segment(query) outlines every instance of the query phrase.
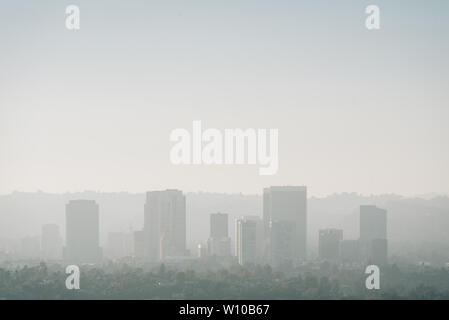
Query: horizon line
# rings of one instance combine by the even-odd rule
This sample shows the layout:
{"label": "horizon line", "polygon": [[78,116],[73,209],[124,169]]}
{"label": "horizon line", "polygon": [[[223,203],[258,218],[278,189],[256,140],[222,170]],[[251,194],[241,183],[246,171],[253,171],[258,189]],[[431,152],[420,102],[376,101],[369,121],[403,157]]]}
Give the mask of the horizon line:
{"label": "horizon line", "polygon": [[[314,195],[306,197],[309,198],[326,198],[334,196],[349,195],[355,195],[359,197],[369,198],[386,196],[403,198],[408,199],[419,199],[428,200],[438,198],[449,198],[449,193],[442,193],[432,192],[410,195],[405,195],[393,192],[387,193],[377,193],[366,194],[354,191],[350,192],[346,191],[336,192],[320,196]],[[155,191],[160,191],[173,190],[173,188],[162,188],[160,189],[153,189],[139,192],[121,191],[111,191],[91,190],[75,191],[53,192],[49,192],[41,190],[31,191],[24,191],[14,190],[8,193],[1,193],[0,197],[8,196],[16,194],[36,194],[59,195],[81,194],[85,193],[108,194],[119,194],[140,195],[144,195],[148,192]],[[211,194],[220,195],[253,196],[263,196],[263,190],[259,193],[227,192],[209,191],[202,190],[192,191],[184,191],[180,189],[175,189],[182,191],[185,195],[192,194]],[[288,187],[292,185],[284,185]]]}

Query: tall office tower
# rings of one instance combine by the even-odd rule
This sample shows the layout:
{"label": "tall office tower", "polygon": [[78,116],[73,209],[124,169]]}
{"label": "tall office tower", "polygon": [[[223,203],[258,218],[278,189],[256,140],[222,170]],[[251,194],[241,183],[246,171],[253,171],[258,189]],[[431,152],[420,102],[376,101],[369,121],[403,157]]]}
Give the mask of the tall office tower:
{"label": "tall office tower", "polygon": [[179,190],[168,190],[164,191],[157,191],[147,192],[144,210],[145,255],[146,259],[151,262],[159,262],[170,256],[182,256],[186,255],[186,203],[184,194]]}
{"label": "tall office tower", "polygon": [[94,200],[71,200],[66,206],[66,246],[64,249],[64,259],[75,262],[92,263],[100,261],[102,257],[102,251],[99,245],[99,206]]}
{"label": "tall office tower", "polygon": [[[267,236],[266,250],[268,259],[272,261],[289,261],[295,263],[306,259],[307,218],[307,188],[304,186],[274,186],[264,189],[263,200],[263,215],[265,229]],[[289,232],[287,236],[278,233],[283,229]],[[291,236],[291,243],[283,243]],[[281,257],[276,257],[282,252],[286,255]],[[276,243],[276,241],[281,241],[281,243]]]}
{"label": "tall office tower", "polygon": [[213,238],[217,238],[228,237],[228,214],[217,212],[219,213],[211,214],[210,217],[210,237]]}
{"label": "tall office tower", "polygon": [[230,239],[228,235],[228,214],[220,213],[210,214],[210,236],[208,240],[208,247],[209,255],[222,257],[231,255],[231,243]]}
{"label": "tall office tower", "polygon": [[241,219],[236,219],[236,254],[239,264],[243,265],[249,263],[258,263],[263,259],[264,249],[264,240],[263,236],[264,232],[264,227],[263,222],[258,216],[248,216]]}
{"label": "tall office tower", "polygon": [[144,258],[145,254],[145,235],[144,231],[140,230],[134,232],[134,257],[139,258]]}
{"label": "tall office tower", "polygon": [[369,253],[369,262],[370,264],[374,264],[379,266],[387,264],[388,260],[388,246],[387,239],[373,239],[370,244]]}
{"label": "tall office tower", "polygon": [[55,260],[62,259],[62,252],[63,242],[62,238],[60,234],[60,229],[58,225],[54,224],[47,224],[42,226],[41,243],[41,248],[42,258],[46,260]]}
{"label": "tall office tower", "polygon": [[359,263],[360,261],[360,249],[359,240],[342,240],[340,244],[340,254],[342,263],[346,264],[350,264]]}
{"label": "tall office tower", "polygon": [[322,230],[319,230],[319,257],[321,260],[336,261],[340,258],[340,243],[343,239],[343,230],[337,229],[326,229]]}
{"label": "tall office tower", "polygon": [[360,241],[365,242],[370,241],[374,239],[387,239],[387,211],[372,205],[360,205]]}
{"label": "tall office tower", "polygon": [[295,259],[294,258],[297,253],[294,251],[298,248],[295,244],[296,232],[296,224],[289,221],[277,221],[271,220],[269,227],[270,231],[270,246],[269,263],[273,266],[277,267],[282,265],[294,263]]}
{"label": "tall office tower", "polygon": [[372,205],[360,205],[360,242],[363,259],[371,262],[376,261],[384,265],[387,261],[388,252],[387,233],[387,211]]}

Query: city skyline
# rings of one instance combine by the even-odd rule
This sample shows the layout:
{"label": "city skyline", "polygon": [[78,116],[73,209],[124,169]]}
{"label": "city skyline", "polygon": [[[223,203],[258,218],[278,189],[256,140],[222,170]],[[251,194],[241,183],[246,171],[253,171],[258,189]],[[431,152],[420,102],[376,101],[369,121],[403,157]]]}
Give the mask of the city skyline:
{"label": "city skyline", "polygon": [[[264,189],[263,209],[259,216],[243,216],[234,220],[235,231],[234,238],[230,238],[228,233],[229,221],[228,214],[219,212],[210,214],[209,236],[205,253],[200,251],[198,257],[210,256],[219,258],[236,257],[239,264],[256,263],[268,263],[274,266],[281,266],[287,263],[297,264],[311,259],[307,252],[307,202],[305,186],[272,186]],[[177,259],[181,257],[193,257],[197,254],[186,248],[186,234],[187,222],[185,196],[181,190],[147,191],[143,212],[145,226],[139,231],[129,230],[130,234],[109,230],[104,258],[117,259],[129,256],[153,263],[160,263],[170,259]],[[66,205],[66,233],[64,247],[58,249],[56,243],[50,244],[48,238],[57,241],[59,234],[59,225],[47,224],[42,227],[41,244],[38,251],[42,259],[48,259],[48,247],[52,247],[52,259],[70,261],[97,263],[103,259],[104,248],[99,246],[100,232],[100,206],[93,200],[80,199],[69,201]],[[386,210],[374,206],[360,205],[360,223],[358,245],[364,251],[350,254],[358,261],[376,259],[385,265],[387,258]],[[319,247],[318,258],[324,261],[344,261],[340,248],[343,243],[343,230],[329,229],[319,230]],[[25,245],[34,246],[29,237]],[[55,257],[54,251],[61,250],[59,257]],[[232,241],[235,245],[235,251],[230,250]],[[198,244],[199,251],[203,242]]]}
{"label": "city skyline", "polygon": [[[368,197],[353,193],[351,194],[334,194],[324,198],[306,197],[313,202],[328,201],[333,198],[338,199],[340,196],[343,200],[345,197],[349,199],[351,198],[355,199],[360,198],[360,203],[364,206],[370,207],[377,203],[378,203],[382,206],[389,205],[384,200],[380,201],[375,199],[382,199],[382,198],[389,199],[396,201],[411,201],[412,204],[415,199],[423,202],[428,201],[435,201],[439,198],[443,205],[446,197],[437,197],[437,196],[425,198],[408,198],[395,195],[386,195],[372,196]],[[106,206],[107,216],[106,222],[108,223],[108,229],[102,228],[102,237],[101,242],[105,244],[107,242],[105,236],[109,231],[113,232],[116,231],[125,232],[130,230],[138,231],[144,224],[144,220],[140,218],[136,220],[135,214],[141,216],[140,211],[140,205],[136,203],[130,203],[130,215],[122,215],[122,226],[117,229],[118,225],[115,226],[110,224],[111,223],[107,221],[112,217],[110,215],[113,208],[109,205]],[[131,199],[138,199],[142,196],[139,194],[134,195],[130,193],[106,193],[88,192],[78,193],[82,197],[83,194],[89,197],[84,199],[88,199],[92,196],[94,197],[90,199],[97,199],[96,202],[104,203],[104,201],[99,199],[106,197],[105,200],[108,198],[112,199],[117,198],[117,200],[123,197],[127,197]],[[232,195],[208,193],[185,193],[190,198],[200,198],[204,196],[217,197],[218,200],[222,197],[235,197],[243,199],[245,198],[252,199],[256,200],[262,204],[263,200],[262,196],[254,195],[246,195],[238,194]],[[352,210],[351,205],[345,209],[341,207],[339,208],[336,217],[328,216],[329,223],[328,227],[335,227],[335,218],[341,217],[342,213],[342,209],[346,211],[346,214],[350,215]],[[1,196],[4,200],[11,198],[12,201],[15,198],[19,197],[18,200],[22,197],[33,197],[33,193],[16,193],[9,196]],[[188,202],[187,210],[190,218],[193,218],[194,223],[197,223],[197,214],[192,214],[192,210],[196,211],[196,209],[192,208]],[[37,192],[39,193],[34,193],[35,197],[43,197],[43,199],[47,197],[59,197],[61,196]],[[41,220],[41,224],[37,228],[41,228],[42,225],[50,223],[53,224],[57,222],[61,218],[53,219],[47,220]],[[242,212],[238,210],[233,209],[231,210],[233,218],[231,219],[236,219],[242,217]],[[245,209],[250,215],[260,215],[263,211],[261,206],[255,211],[251,208],[249,212]],[[67,193],[65,196],[68,200],[68,201],[72,200],[83,199],[76,196],[77,192],[72,195]],[[228,212],[229,209],[223,209],[230,205],[228,204],[225,206],[220,205],[216,206],[217,213],[224,210]],[[28,232],[22,235],[25,236],[32,236],[37,232]],[[15,227],[11,228],[3,229],[3,234],[7,236],[6,230],[14,230]],[[121,208],[122,212],[126,213],[127,209],[123,205],[119,205]],[[314,220],[316,214],[316,210],[317,209],[313,210],[312,220]],[[48,208],[48,204],[46,204],[45,207],[40,208],[36,207],[37,210],[40,211],[46,207]],[[233,231],[231,227],[230,231],[233,237]],[[316,222],[312,222],[316,229]],[[2,211],[8,210],[6,206]],[[22,214],[26,214],[28,213],[22,211],[21,215]],[[56,224],[62,225],[62,221]],[[326,227],[326,225],[321,225],[321,227]],[[351,232],[352,236],[354,236],[354,232]],[[188,235],[192,232],[187,231]],[[192,226],[188,226],[189,230]],[[204,227],[200,224],[202,229]],[[5,219],[8,216],[4,216]],[[37,215],[36,218],[40,218]],[[14,227],[14,224],[10,225]],[[285,186],[288,188],[290,186]],[[44,216],[42,214],[42,219]],[[261,217],[262,219],[263,212]],[[0,205],[2,204],[0,201]],[[112,211],[116,211],[115,209]],[[110,200],[106,201],[109,202]]]}
{"label": "city skyline", "polygon": [[[251,298],[261,293],[237,289],[249,285],[254,288],[264,278],[263,283],[269,284],[267,296],[274,298],[343,298],[348,299],[377,296],[368,292],[360,292],[360,279],[373,268],[382,276],[382,286],[367,283],[372,276],[366,276],[366,290],[383,290],[382,299],[387,293],[395,295],[395,290],[401,288],[401,296],[415,296],[414,289],[404,289],[405,281],[395,278],[399,269],[402,276],[412,277],[418,270],[422,279],[435,272],[442,272],[441,279],[449,266],[443,243],[427,245],[423,242],[410,246],[390,242],[390,220],[398,222],[397,217],[390,218],[389,210],[374,204],[365,204],[358,197],[357,213],[351,217],[352,223],[358,225],[358,236],[351,235],[345,227],[337,230],[332,219],[326,219],[318,230],[309,229],[307,186],[271,186],[263,189],[263,196],[257,198],[263,203],[256,215],[243,215],[244,206],[238,206],[239,215],[230,221],[222,202],[204,203],[210,212],[203,218],[209,227],[207,245],[203,236],[194,249],[186,247],[186,238],[191,212],[186,210],[193,199],[186,196],[181,189],[149,191],[140,199],[139,214],[145,221],[141,230],[130,228],[126,233],[107,228],[107,242],[99,246],[101,222],[108,219],[97,200],[70,199],[65,204],[66,229],[64,255],[61,254],[60,230],[57,224],[44,224],[40,236],[21,238],[19,251],[5,245],[4,239],[0,238],[0,273],[15,269],[15,281],[19,281],[18,275],[45,269],[53,279],[65,266],[82,271],[82,279],[89,276],[91,285],[81,282],[82,293],[95,297],[133,297],[138,299],[163,296],[167,299],[201,297],[201,291],[195,293],[196,288],[207,289],[208,277],[216,277],[214,281],[221,281],[223,275],[229,278],[222,288],[228,288],[232,279],[232,285],[242,298]],[[225,291],[213,289],[206,297],[237,297]],[[433,284],[439,295],[445,297],[444,284]],[[299,289],[304,287],[321,288],[316,291],[291,291],[292,286]],[[42,296],[49,297],[61,290],[54,287]],[[112,281],[115,289],[98,290]],[[351,206],[344,197],[338,200],[347,209]],[[329,293],[322,288],[323,284],[334,283]],[[142,279],[138,284],[127,287],[137,276]],[[418,250],[419,256],[414,256],[411,251],[403,252],[404,248]],[[10,297],[19,294],[9,289],[3,293]],[[317,237],[311,242],[308,235],[316,232]],[[413,288],[420,280],[407,283]],[[31,296],[29,293],[21,293],[21,297]],[[234,227],[235,233],[231,238],[229,234]],[[419,259],[423,254],[428,260]],[[184,287],[182,292],[178,291],[179,286]],[[230,250],[232,241],[235,251]],[[385,277],[389,279],[386,288]]]}
{"label": "city skyline", "polygon": [[[279,309],[300,317],[305,311],[301,302],[284,304],[281,300],[449,300],[449,0],[306,0],[188,0],[96,0],[1,0],[0,7],[0,309],[4,300],[112,300],[110,311],[129,315],[135,305],[120,307],[120,300],[140,300],[146,315],[161,311],[164,318],[216,318],[253,317],[278,318]],[[338,313],[335,308],[319,308],[313,303],[314,312]]]}

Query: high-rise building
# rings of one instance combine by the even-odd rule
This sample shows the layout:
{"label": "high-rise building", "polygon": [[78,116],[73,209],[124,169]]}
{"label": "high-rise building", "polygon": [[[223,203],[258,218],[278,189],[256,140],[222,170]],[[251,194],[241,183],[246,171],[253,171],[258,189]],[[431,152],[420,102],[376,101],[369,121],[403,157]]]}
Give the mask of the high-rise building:
{"label": "high-rise building", "polygon": [[340,243],[343,239],[343,230],[337,229],[326,229],[322,230],[319,230],[319,257],[321,260],[336,261],[340,258]]}
{"label": "high-rise building", "polygon": [[66,246],[64,249],[64,258],[69,261],[89,263],[98,262],[102,257],[102,251],[99,245],[99,206],[94,200],[71,200],[66,206]]}
{"label": "high-rise building", "polygon": [[218,212],[210,215],[210,237],[213,238],[217,238],[228,237],[228,214]]}
{"label": "high-rise building", "polygon": [[231,255],[231,241],[228,235],[228,214],[222,213],[215,213],[210,215],[210,236],[208,240],[208,249],[209,255],[223,257]]}
{"label": "high-rise building", "polygon": [[186,203],[184,194],[179,190],[167,190],[165,191],[157,191],[147,192],[144,210],[145,255],[150,262],[157,262],[162,261],[167,257],[186,256]]}
{"label": "high-rise building", "polygon": [[387,264],[388,260],[388,246],[387,239],[374,239],[370,241],[369,253],[368,262],[372,264],[379,265],[379,266]]}
{"label": "high-rise building", "polygon": [[55,260],[62,259],[62,252],[63,242],[62,238],[60,234],[60,229],[58,225],[54,224],[47,224],[42,226],[41,243],[41,250],[42,258],[46,260]]}
{"label": "high-rise building", "polygon": [[[275,186],[264,189],[263,200],[263,215],[265,231],[268,236],[266,246],[267,258],[273,262],[288,261],[295,263],[306,259],[307,219],[307,188],[304,186]],[[287,239],[290,239],[291,243],[286,243]],[[282,230],[286,231],[286,234],[282,234]],[[282,241],[278,244],[276,241]]]}
{"label": "high-rise building", "polygon": [[374,239],[387,239],[387,211],[383,209],[377,207],[373,205],[360,205],[360,240],[363,242],[368,242]]}
{"label": "high-rise building", "polygon": [[296,234],[296,226],[294,222],[282,220],[282,221],[271,220],[269,227],[270,231],[270,244],[269,263],[273,266],[277,267],[286,264],[293,264],[295,260],[294,258],[296,254],[295,250],[296,250],[295,242]]}
{"label": "high-rise building", "polygon": [[263,239],[264,227],[263,222],[258,216],[249,216],[236,220],[236,254],[239,264],[243,265],[249,263],[253,263],[262,262],[264,251],[264,237]]}
{"label": "high-rise building", "polygon": [[360,243],[363,261],[364,260],[371,263],[386,264],[388,259],[387,221],[387,210],[379,208],[373,205],[360,205]]}

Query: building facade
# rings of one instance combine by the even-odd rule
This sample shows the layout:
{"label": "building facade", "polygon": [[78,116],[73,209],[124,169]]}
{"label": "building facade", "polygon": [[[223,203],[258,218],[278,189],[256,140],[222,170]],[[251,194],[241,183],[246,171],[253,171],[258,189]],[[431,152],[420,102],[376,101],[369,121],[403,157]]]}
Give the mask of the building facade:
{"label": "building facade", "polygon": [[231,255],[231,240],[228,233],[228,214],[222,213],[214,213],[210,215],[210,236],[208,240],[208,254],[212,256],[225,257]]}
{"label": "building facade", "polygon": [[264,251],[264,227],[263,222],[258,216],[248,216],[241,219],[236,219],[236,254],[239,264],[257,263],[262,262]]}
{"label": "building facade", "polygon": [[184,194],[179,190],[166,190],[164,191],[157,191],[147,192],[146,197],[146,202],[144,208],[144,224],[145,246],[145,258],[151,262],[159,262],[168,257],[177,257],[186,255],[186,202]]}
{"label": "building facade", "polygon": [[274,186],[264,189],[263,198],[263,213],[264,227],[266,236],[266,258],[270,261],[276,263],[280,261],[288,261],[295,263],[306,260],[307,254],[307,188],[304,186]]}
{"label": "building facade", "polygon": [[102,250],[99,245],[99,206],[94,200],[71,200],[66,206],[66,245],[64,249],[64,258],[70,261],[86,263],[92,263],[99,262],[102,257]]}
{"label": "building facade", "polygon": [[340,258],[340,244],[343,239],[343,230],[337,229],[324,229],[319,231],[319,257],[321,260],[334,261],[338,261]]}
{"label": "building facade", "polygon": [[386,264],[388,260],[388,251],[387,228],[387,210],[379,208],[373,205],[360,205],[360,242],[362,257],[363,260],[370,263],[381,264]]}

